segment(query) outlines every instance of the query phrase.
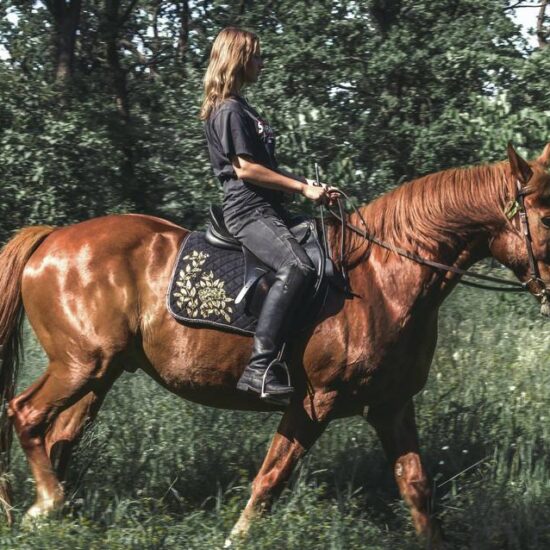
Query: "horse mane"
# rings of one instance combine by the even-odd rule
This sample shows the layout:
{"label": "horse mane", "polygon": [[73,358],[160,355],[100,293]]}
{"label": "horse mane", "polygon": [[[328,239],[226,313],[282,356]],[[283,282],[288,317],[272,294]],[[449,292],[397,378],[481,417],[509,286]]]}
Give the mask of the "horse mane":
{"label": "horse mane", "polygon": [[[462,168],[454,168],[428,175],[408,182],[384,194],[369,204],[362,206],[359,210],[366,223],[368,233],[391,245],[405,247],[411,251],[417,249],[431,250],[444,246],[450,247],[466,237],[482,225],[487,226],[505,222],[504,206],[514,195],[514,185],[509,164],[505,161],[494,164]],[[349,239],[348,253],[365,248],[365,240],[360,236],[352,233]],[[351,214],[348,221],[359,227],[364,227],[358,214]],[[335,228],[334,237],[340,232]],[[367,245],[365,252],[371,247]]]}

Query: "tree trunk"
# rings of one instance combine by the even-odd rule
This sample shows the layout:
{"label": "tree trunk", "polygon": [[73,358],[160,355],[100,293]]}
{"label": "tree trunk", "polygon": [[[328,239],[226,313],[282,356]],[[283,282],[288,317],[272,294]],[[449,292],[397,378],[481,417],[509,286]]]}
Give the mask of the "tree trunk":
{"label": "tree trunk", "polygon": [[545,14],[546,8],[548,4],[548,0],[543,0],[541,3],[539,13],[537,19],[537,24],[536,31],[538,42],[539,47],[542,48],[546,47],[548,44],[548,32],[545,27]]}
{"label": "tree trunk", "polygon": [[181,2],[176,2],[177,6],[179,21],[179,27],[177,47],[177,59],[179,63],[183,65],[185,62],[187,53],[189,34],[189,21],[190,17],[189,4],[188,0],[181,0]]}
{"label": "tree trunk", "polygon": [[119,34],[124,24],[129,17],[136,1],[131,3],[124,13],[120,14],[120,0],[105,0],[105,11],[103,25],[103,32],[106,50],[106,58],[116,106],[119,117],[118,131],[112,134],[113,144],[122,152],[123,156],[120,168],[123,199],[129,202],[138,212],[146,211],[146,204],[145,195],[136,180],[134,151],[135,142],[131,120],[131,110],[127,82],[127,70],[121,65],[119,46]]}
{"label": "tree trunk", "polygon": [[72,76],[74,67],[74,55],[76,40],[76,35],[79,23],[81,8],[81,0],[62,0],[46,0],[46,5],[52,16],[54,21],[55,66],[55,76],[56,82],[63,84],[69,81]]}
{"label": "tree trunk", "polygon": [[126,72],[120,63],[119,55],[118,40],[120,22],[119,15],[120,0],[106,0],[105,5],[105,18],[103,27],[106,47],[106,57],[114,92],[117,109],[123,121],[128,123],[130,116],[130,111],[127,88],[127,77]]}
{"label": "tree trunk", "polygon": [[162,18],[162,4],[163,0],[157,0],[153,3],[152,24],[152,28],[153,36],[150,43],[150,47],[152,54],[151,59],[148,63],[148,68],[152,78],[156,78],[159,76],[157,64],[157,60],[161,51],[161,42],[158,29],[159,19]]}

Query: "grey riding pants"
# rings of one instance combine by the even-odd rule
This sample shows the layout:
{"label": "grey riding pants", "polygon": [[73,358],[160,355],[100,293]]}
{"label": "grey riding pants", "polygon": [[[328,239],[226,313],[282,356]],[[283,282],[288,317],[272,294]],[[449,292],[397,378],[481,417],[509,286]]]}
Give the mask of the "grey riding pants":
{"label": "grey riding pants", "polygon": [[235,238],[265,264],[277,272],[283,267],[293,267],[309,280],[315,271],[313,264],[302,247],[289,230],[282,216],[270,207],[260,207],[244,220],[232,221],[227,227]]}

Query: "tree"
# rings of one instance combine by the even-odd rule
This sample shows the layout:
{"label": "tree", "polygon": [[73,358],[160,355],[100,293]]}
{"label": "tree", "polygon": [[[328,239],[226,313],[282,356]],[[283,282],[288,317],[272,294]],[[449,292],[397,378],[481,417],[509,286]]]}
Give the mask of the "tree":
{"label": "tree", "polygon": [[58,82],[62,84],[69,80],[73,73],[74,67],[74,54],[81,7],[81,0],[45,0],[45,3],[53,18],[54,22],[55,64],[55,77]]}
{"label": "tree", "polygon": [[[549,100],[546,79],[549,50],[545,46],[530,52],[510,14],[515,2],[487,0],[369,0],[363,3],[350,0],[281,0],[277,2],[202,0],[88,0],[49,0],[46,7],[36,0],[7,0],[1,5],[0,43],[8,53],[0,62],[0,182],[3,199],[0,204],[0,238],[17,226],[35,222],[67,223],[109,212],[139,211],[164,216],[189,226],[202,224],[209,201],[220,201],[220,188],[211,173],[198,112],[202,93],[201,82],[213,38],[222,27],[233,23],[259,32],[267,65],[260,84],[246,92],[257,106],[265,111],[278,133],[278,156],[282,165],[311,176],[315,160],[323,166],[323,179],[343,186],[362,202],[414,176],[452,166],[502,158],[507,139],[536,151],[547,141]],[[542,2],[539,17],[547,25]]]}

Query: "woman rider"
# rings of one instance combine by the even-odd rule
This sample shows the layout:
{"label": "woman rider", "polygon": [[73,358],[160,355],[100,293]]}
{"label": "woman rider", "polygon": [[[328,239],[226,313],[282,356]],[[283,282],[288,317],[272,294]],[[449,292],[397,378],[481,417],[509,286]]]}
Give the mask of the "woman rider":
{"label": "woman rider", "polygon": [[313,181],[289,173],[278,168],[274,153],[275,143],[273,129],[241,95],[243,86],[256,82],[263,67],[258,37],[253,33],[228,26],[219,33],[213,44],[209,63],[204,80],[205,96],[200,115],[204,121],[209,153],[214,172],[224,186],[223,213],[227,228],[242,244],[276,272],[275,281],[268,293],[258,320],[251,359],[237,384],[238,389],[260,394],[263,386],[266,395],[276,399],[285,397],[294,390],[287,382],[280,379],[281,372],[267,368],[276,358],[295,304],[314,275],[314,269],[307,255],[288,229],[289,215],[282,206],[284,193],[298,193],[315,202],[333,202],[338,192],[335,188],[311,185]]}

